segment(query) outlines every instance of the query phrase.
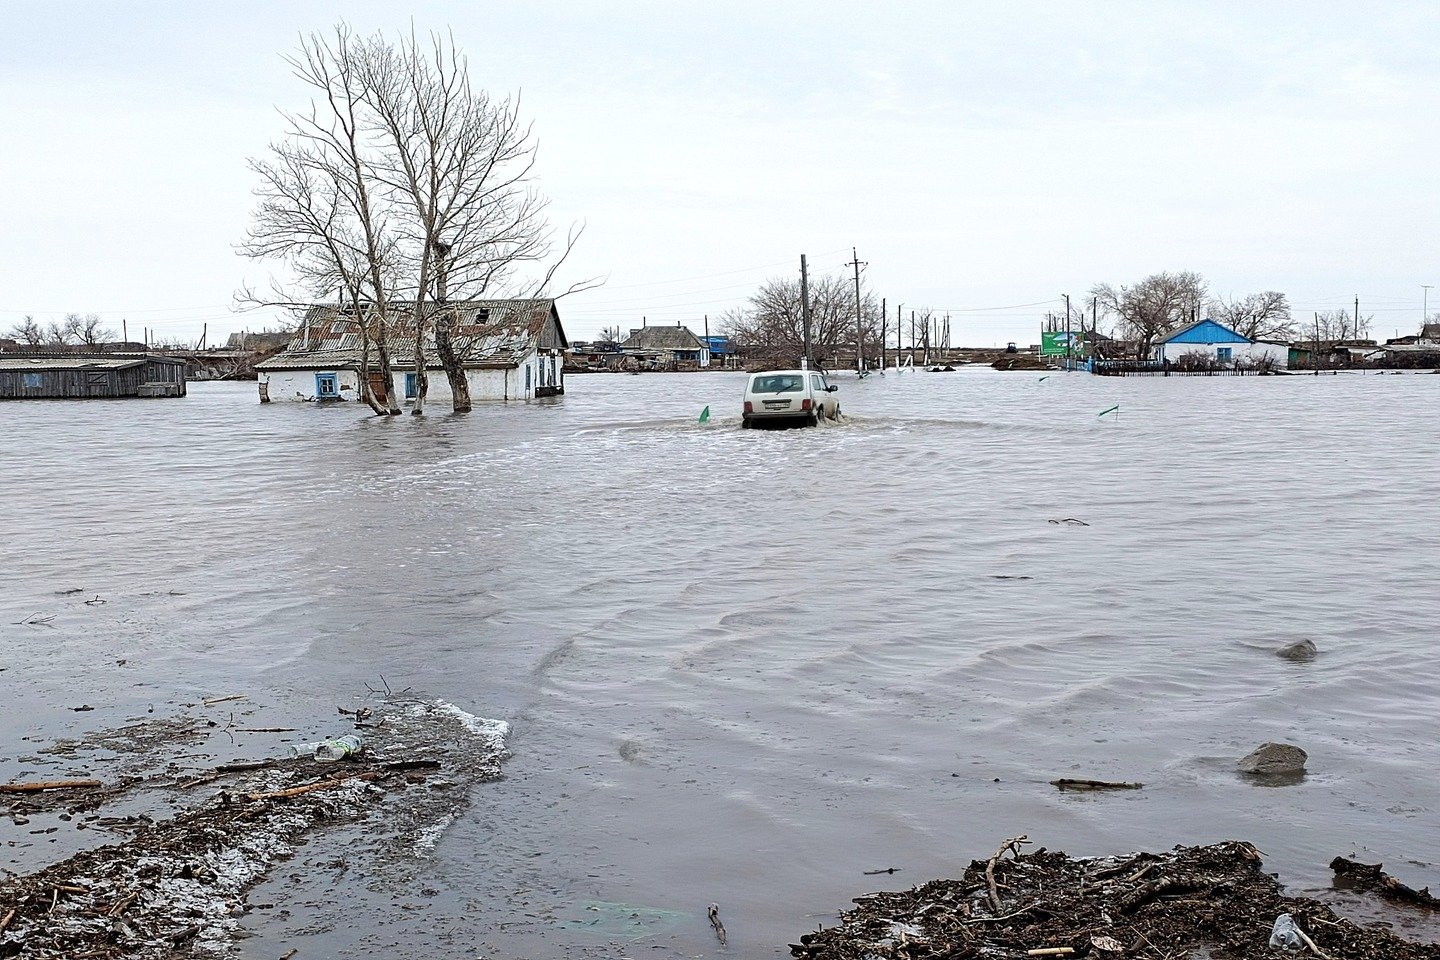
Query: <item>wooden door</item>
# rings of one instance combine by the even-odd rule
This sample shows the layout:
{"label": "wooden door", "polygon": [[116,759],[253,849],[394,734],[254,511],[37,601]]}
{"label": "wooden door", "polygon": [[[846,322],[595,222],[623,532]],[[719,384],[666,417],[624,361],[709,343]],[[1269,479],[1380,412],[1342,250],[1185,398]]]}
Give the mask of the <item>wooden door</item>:
{"label": "wooden door", "polygon": [[386,379],[380,371],[371,370],[369,373],[369,384],[372,393],[379,404],[384,405],[388,403],[388,385]]}

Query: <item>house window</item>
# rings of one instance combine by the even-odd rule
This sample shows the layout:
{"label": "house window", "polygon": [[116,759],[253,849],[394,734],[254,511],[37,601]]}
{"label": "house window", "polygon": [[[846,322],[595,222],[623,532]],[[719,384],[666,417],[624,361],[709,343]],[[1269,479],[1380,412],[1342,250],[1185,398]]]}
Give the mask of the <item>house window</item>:
{"label": "house window", "polygon": [[405,373],[404,390],[406,400],[412,400],[416,398],[418,393],[417,380],[417,373]]}
{"label": "house window", "polygon": [[1217,361],[1224,363],[1231,362],[1233,349],[1229,347],[1217,347],[1216,354]]}
{"label": "house window", "polygon": [[44,377],[42,373],[34,372],[27,372],[22,374],[22,384],[25,389],[38,389],[43,387],[44,383]]}
{"label": "house window", "polygon": [[319,399],[339,399],[338,375],[334,373],[317,373],[315,377],[316,383],[316,394]]}
{"label": "house window", "polygon": [[527,396],[531,393],[532,372],[532,367],[527,363],[525,367],[525,391]]}

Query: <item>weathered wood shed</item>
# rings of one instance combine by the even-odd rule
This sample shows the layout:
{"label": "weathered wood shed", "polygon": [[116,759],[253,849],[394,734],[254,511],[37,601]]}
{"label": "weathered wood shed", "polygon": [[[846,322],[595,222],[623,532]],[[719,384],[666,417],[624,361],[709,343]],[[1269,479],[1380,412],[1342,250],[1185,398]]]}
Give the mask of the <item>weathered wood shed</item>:
{"label": "weathered wood shed", "polygon": [[146,354],[97,353],[93,354],[0,354],[0,399],[163,397],[180,397],[186,394],[186,362],[182,359]]}

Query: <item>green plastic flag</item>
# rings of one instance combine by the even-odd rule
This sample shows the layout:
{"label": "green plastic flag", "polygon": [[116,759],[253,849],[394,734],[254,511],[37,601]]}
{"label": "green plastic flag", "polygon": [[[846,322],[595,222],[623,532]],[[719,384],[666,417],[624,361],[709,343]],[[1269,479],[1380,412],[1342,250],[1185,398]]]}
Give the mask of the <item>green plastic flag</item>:
{"label": "green plastic flag", "polygon": [[1049,375],[1044,376],[1040,377],[1038,382],[1043,382],[1046,378],[1047,380]]}
{"label": "green plastic flag", "polygon": [[709,421],[711,414],[710,407],[707,405],[702,411],[699,416],[698,421],[699,424],[704,424]]}

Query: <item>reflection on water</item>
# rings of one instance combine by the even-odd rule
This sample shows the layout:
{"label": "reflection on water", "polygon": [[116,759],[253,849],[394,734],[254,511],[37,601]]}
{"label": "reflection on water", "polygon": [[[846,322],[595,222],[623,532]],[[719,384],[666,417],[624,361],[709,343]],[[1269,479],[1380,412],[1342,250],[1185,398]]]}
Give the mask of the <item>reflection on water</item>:
{"label": "reflection on water", "polygon": [[[25,737],[79,736],[155,704],[243,691],[302,723],[385,679],[514,723],[509,769],[441,839],[427,895],[405,905],[357,891],[327,913],[328,878],[303,916],[255,921],[247,957],[308,943],[317,955],[425,949],[431,957],[620,954],[632,940],[657,957],[715,951],[704,907],[719,902],[735,956],[767,956],[877,882],[862,871],[897,866],[894,886],[950,874],[1015,832],[1079,854],[1246,838],[1298,889],[1329,885],[1328,861],[1340,852],[1388,862],[1417,886],[1440,881],[1426,838],[1439,829],[1434,631],[1440,376],[1116,379],[967,372],[840,379],[846,422],[786,433],[739,430],[740,375],[575,376],[563,401],[481,408],[468,417],[365,419],[360,409],[254,404],[253,385],[198,385],[185,401],[1,404],[6,663],[0,681],[15,709],[0,723],[0,776],[19,770]],[[1298,743],[1311,754],[1309,776],[1285,789],[1261,789],[1234,773],[1234,760],[1270,740]],[[1058,777],[1143,781],[1143,791],[1063,795],[1047,784]],[[1312,663],[1282,661],[1273,651],[1308,636],[1321,650]],[[35,612],[56,618],[44,627],[13,625]]]}

